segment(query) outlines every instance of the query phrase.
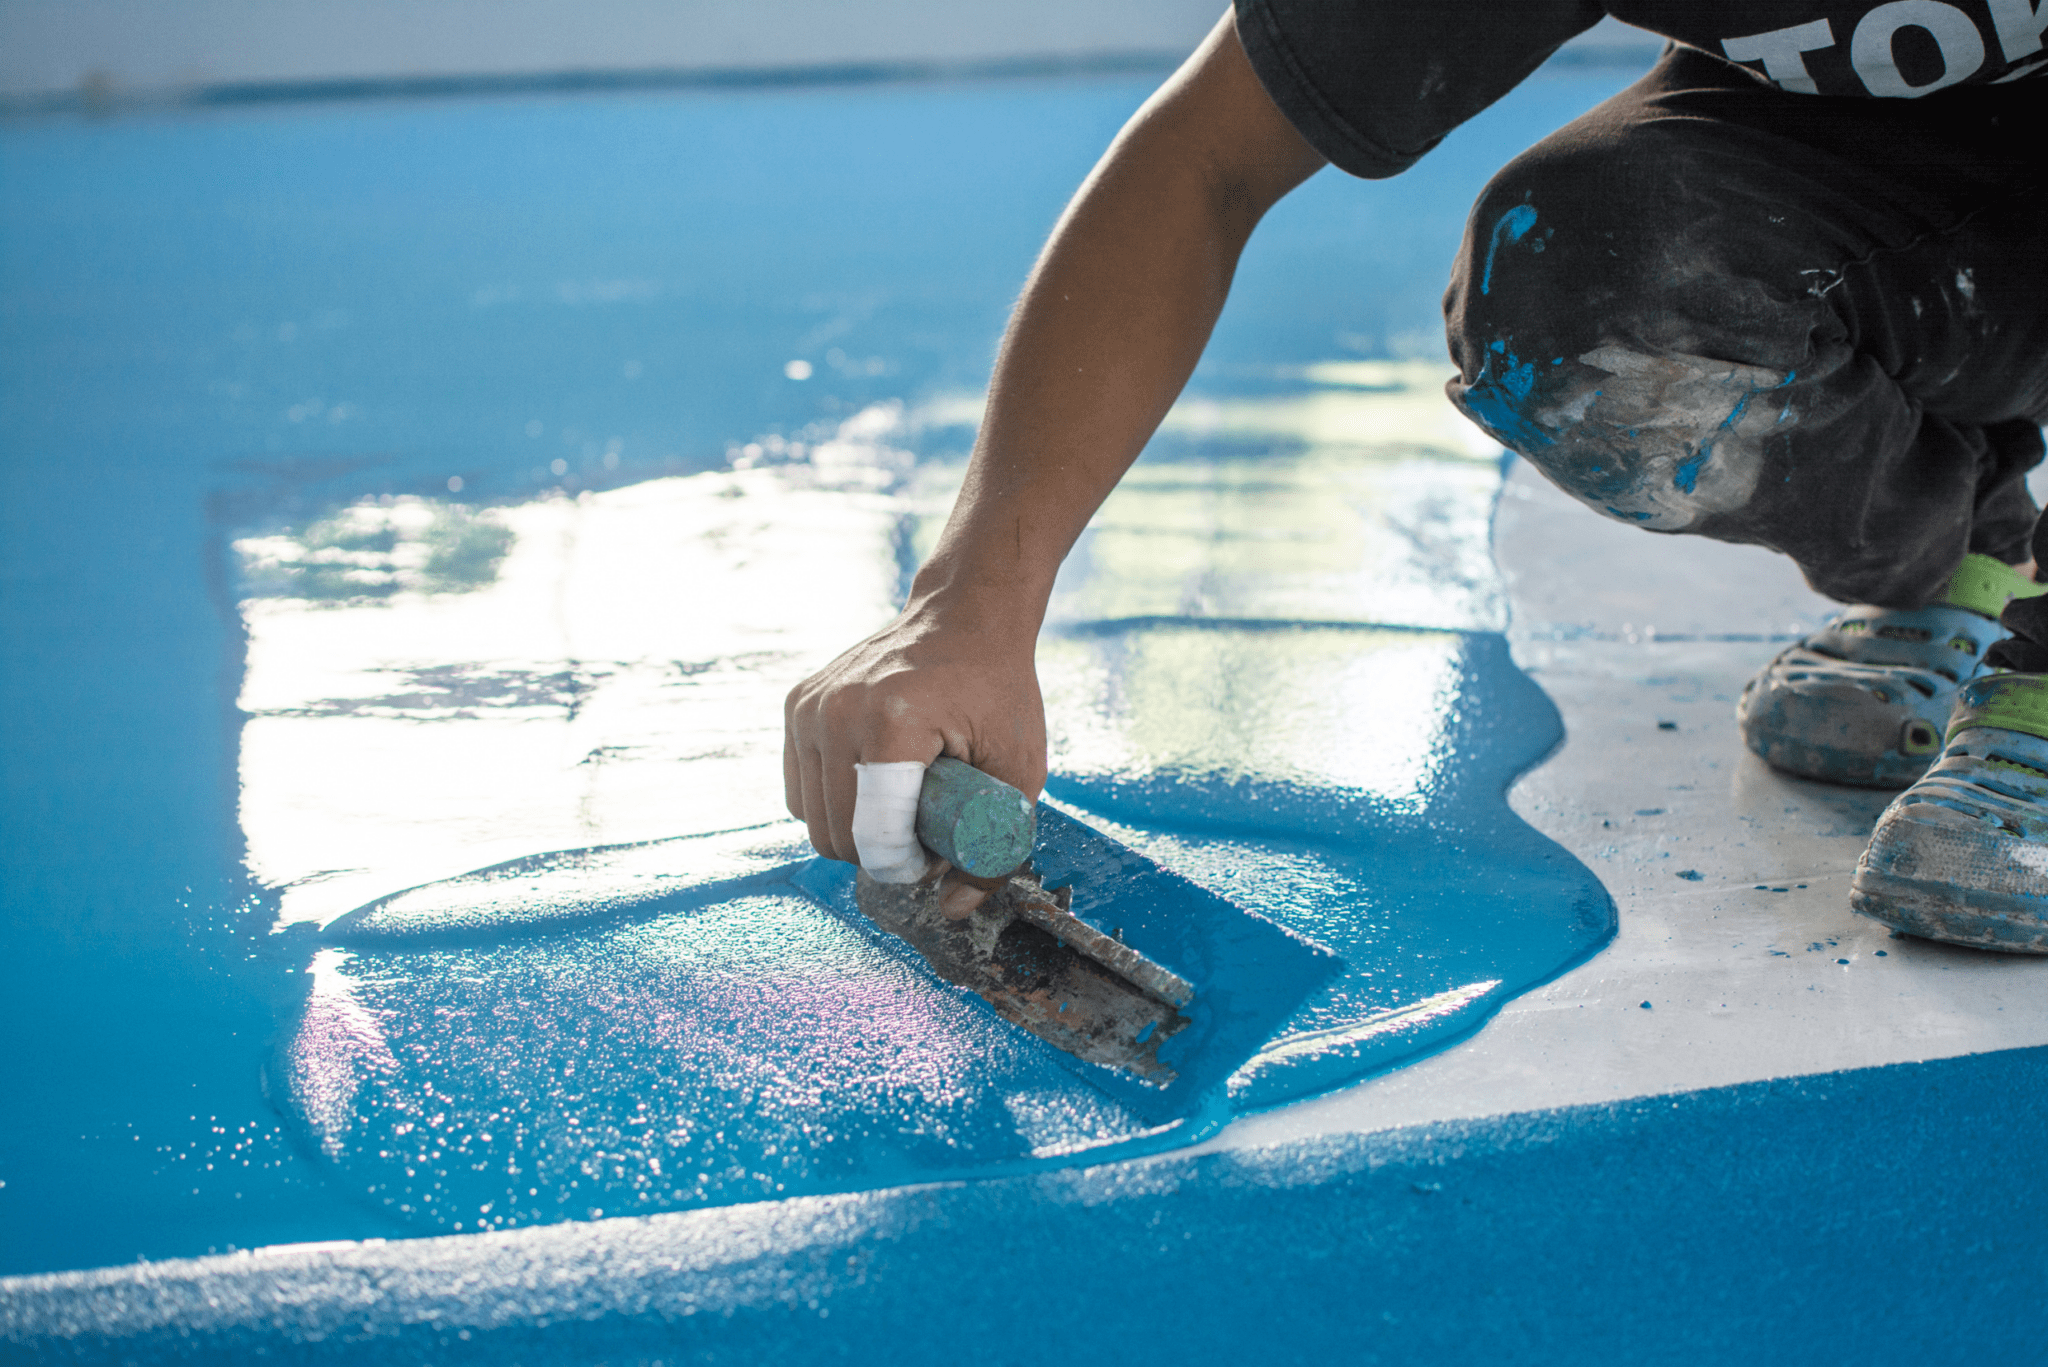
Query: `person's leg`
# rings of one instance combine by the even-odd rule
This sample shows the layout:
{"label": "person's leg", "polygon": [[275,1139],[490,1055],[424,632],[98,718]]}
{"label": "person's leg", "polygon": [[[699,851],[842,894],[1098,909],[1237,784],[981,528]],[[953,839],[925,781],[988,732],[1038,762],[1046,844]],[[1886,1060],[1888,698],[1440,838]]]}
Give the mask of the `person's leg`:
{"label": "person's leg", "polygon": [[[1911,783],[1881,817],[1852,882],[1852,907],[1902,931],[1987,947],[2048,954],[2048,597],[2004,603],[2030,587],[2005,566],[2048,554],[2048,534],[2021,482],[2043,453],[2039,423],[2048,412],[2048,174],[2032,145],[2041,98],[2009,86],[1950,100],[1848,102],[1801,99],[1758,88],[1705,57],[1678,54],[1631,90],[1520,157],[1496,178],[1477,207],[1446,305],[1459,376],[1449,391],[1464,412],[1596,510],[1650,529],[1768,545],[1791,555],[1817,590],[1865,606],[1781,656],[1744,692],[1744,737],[1772,763],[1841,781]],[[2016,637],[1986,652],[2000,607]]]}
{"label": "person's leg", "polygon": [[2021,481],[2043,450],[2038,421],[2048,414],[2047,180],[2021,117],[2040,101],[2010,87],[1949,101],[1830,101],[1771,91],[1708,57],[1680,52],[1624,94],[1531,149],[1499,173],[1477,206],[1446,302],[1459,408],[1592,508],[1648,529],[1762,544],[1791,555],[1816,589],[1844,601],[1913,607],[1938,597],[1967,551],[2024,562],[2037,513]]}

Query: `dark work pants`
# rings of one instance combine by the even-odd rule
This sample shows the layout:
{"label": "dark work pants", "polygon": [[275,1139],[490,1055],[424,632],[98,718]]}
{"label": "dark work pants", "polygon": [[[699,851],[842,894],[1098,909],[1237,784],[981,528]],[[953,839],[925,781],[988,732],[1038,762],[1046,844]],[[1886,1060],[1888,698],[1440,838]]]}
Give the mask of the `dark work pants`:
{"label": "dark work pants", "polygon": [[1791,556],[1816,590],[1844,601],[1915,607],[1939,594],[1967,550],[2017,563],[2048,551],[2022,477],[2043,455],[2040,425],[2048,416],[2048,80],[1952,89],[1921,100],[1836,99],[1779,92],[1704,54],[1675,48],[1641,81],[1512,161],[1476,205],[1446,302],[1450,346],[1461,373],[1450,396],[1465,413],[1595,510],[1651,529],[1768,546]]}

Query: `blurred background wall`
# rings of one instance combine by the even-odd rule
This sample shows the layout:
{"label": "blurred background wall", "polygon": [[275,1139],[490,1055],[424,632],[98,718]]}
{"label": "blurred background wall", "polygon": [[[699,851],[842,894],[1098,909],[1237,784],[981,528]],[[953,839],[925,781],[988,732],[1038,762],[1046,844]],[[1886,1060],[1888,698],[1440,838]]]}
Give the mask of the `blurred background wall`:
{"label": "blurred background wall", "polygon": [[[764,79],[840,79],[1168,66],[1191,49],[1224,8],[1217,0],[763,0],[0,0],[0,104],[16,110],[156,102]],[[1656,41],[1609,21],[1573,44],[1570,59],[1639,61]]]}

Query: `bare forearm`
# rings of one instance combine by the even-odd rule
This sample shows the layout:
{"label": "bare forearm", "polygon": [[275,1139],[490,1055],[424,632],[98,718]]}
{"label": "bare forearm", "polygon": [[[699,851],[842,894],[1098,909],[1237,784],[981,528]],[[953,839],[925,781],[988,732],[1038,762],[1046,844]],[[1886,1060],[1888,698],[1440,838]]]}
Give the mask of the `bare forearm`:
{"label": "bare forearm", "polygon": [[953,754],[1035,795],[1046,776],[1045,731],[1032,651],[1057,568],[1090,517],[1143,447],[1186,381],[1219,314],[1242,246],[1265,209],[1323,164],[1261,90],[1226,15],[1194,57],[1127,126],[1067,210],[1023,293],[999,357],[980,438],[953,515],[900,616],[793,689],[786,705],[785,783],[791,812],[806,821],[819,852],[852,861],[858,763],[930,762],[939,753]]}
{"label": "bare forearm", "polygon": [[981,434],[953,516],[913,589],[913,607],[938,610],[967,628],[1034,638],[1059,563],[1174,402],[1198,360],[1226,298],[1240,252],[1263,211],[1322,163],[1285,125],[1263,131],[1278,146],[1248,166],[1241,146],[1244,118],[1220,117],[1224,109],[1256,101],[1276,121],[1225,21],[1195,61],[1153,98],[1114,143],[1064,215],[1024,291],[999,356]]}

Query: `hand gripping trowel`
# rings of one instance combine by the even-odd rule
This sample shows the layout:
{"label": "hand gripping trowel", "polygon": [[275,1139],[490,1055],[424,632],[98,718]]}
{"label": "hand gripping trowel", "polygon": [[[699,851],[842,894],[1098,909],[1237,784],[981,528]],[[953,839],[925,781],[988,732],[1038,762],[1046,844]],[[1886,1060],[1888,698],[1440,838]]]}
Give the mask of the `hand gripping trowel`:
{"label": "hand gripping trowel", "polygon": [[[941,910],[939,880],[889,884],[859,873],[855,898],[862,914],[915,949],[939,976],[977,994],[1000,1016],[1071,1055],[1141,1082],[1147,1092],[1174,1087],[1199,1053],[1194,1090],[1204,1090],[1253,1053],[1302,1000],[1342,965],[1334,955],[1185,882],[1057,812],[1036,808],[1019,790],[956,759],[941,757],[927,769],[917,808],[916,835],[930,851],[975,878],[1004,880],[976,909],[957,921]],[[1049,891],[1046,875],[1071,881]]]}

